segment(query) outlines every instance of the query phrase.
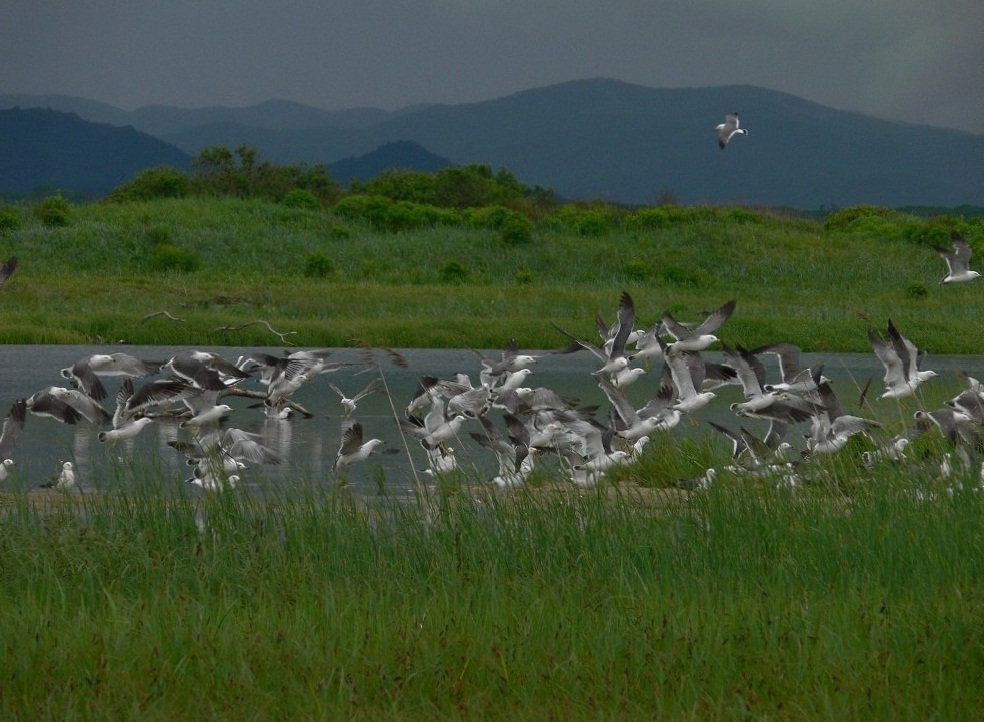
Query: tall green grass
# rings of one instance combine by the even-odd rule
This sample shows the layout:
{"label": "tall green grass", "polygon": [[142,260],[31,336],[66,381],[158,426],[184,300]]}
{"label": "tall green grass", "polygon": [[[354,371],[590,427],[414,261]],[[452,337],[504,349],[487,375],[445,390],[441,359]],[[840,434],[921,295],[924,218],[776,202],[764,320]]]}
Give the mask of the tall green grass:
{"label": "tall green grass", "polygon": [[[947,227],[959,226],[974,247],[984,238],[981,222],[956,218],[928,221],[882,209],[848,209],[822,223],[745,209],[658,208],[606,213],[566,209],[535,224],[529,243],[508,243],[494,230],[458,223],[395,233],[377,229],[365,220],[264,201],[196,198],[74,206],[65,225],[53,228],[21,209],[19,223],[0,234],[0,254],[17,254],[22,266],[0,295],[0,342],[19,343],[279,344],[279,338],[260,325],[233,332],[218,329],[263,318],[298,345],[350,345],[358,339],[374,345],[428,347],[461,346],[500,347],[512,336],[525,348],[551,348],[562,342],[550,322],[587,337],[594,334],[594,313],[612,317],[622,288],[634,293],[640,323],[653,322],[667,309],[688,319],[731,298],[738,299],[738,310],[726,328],[728,337],[750,346],[784,339],[812,351],[868,351],[865,315],[879,326],[889,316],[933,353],[975,353],[979,284],[939,287],[943,264],[930,244],[946,241]],[[184,322],[143,317],[165,309]]]}
{"label": "tall green grass", "polygon": [[6,718],[268,719],[272,718],[453,719],[972,719],[980,709],[984,602],[979,563],[984,552],[983,495],[975,490],[916,496],[894,472],[882,467],[846,496],[828,488],[806,487],[790,492],[728,479],[702,493],[668,493],[642,505],[629,491],[534,489],[503,496],[450,488],[409,502],[383,499],[367,505],[339,490],[311,490],[307,497],[260,502],[246,495],[163,495],[149,483],[43,510],[21,497],[4,510],[4,534],[0,536],[0,617],[4,654],[0,712]]}

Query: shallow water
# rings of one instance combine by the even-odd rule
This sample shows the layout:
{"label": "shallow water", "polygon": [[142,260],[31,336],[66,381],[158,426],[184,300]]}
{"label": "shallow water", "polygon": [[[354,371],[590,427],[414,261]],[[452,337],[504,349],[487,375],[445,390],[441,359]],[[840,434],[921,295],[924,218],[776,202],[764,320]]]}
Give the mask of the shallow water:
{"label": "shallow water", "polygon": [[[482,364],[470,350],[397,349],[408,367],[393,366],[389,355],[379,350],[371,352],[379,370],[365,364],[367,352],[362,349],[335,349],[331,361],[358,364],[322,376],[298,390],[293,399],[314,413],[314,418],[267,419],[254,400],[238,397],[223,399],[235,408],[228,425],[262,434],[265,444],[282,452],[289,460],[281,466],[252,466],[242,475],[251,488],[338,484],[332,468],[340,440],[342,413],[337,394],[328,387],[329,379],[350,395],[359,390],[374,376],[381,375],[391,396],[378,393],[361,401],[355,416],[362,422],[366,436],[384,439],[383,452],[350,469],[347,482],[360,493],[397,495],[410,492],[417,482],[413,471],[426,468],[425,452],[411,439],[408,454],[395,419],[412,397],[418,375],[449,377],[462,371],[476,380]],[[83,422],[74,427],[29,414],[20,444],[12,455],[18,464],[4,486],[8,489],[27,489],[38,486],[56,473],[65,459],[75,462],[80,485],[85,489],[107,488],[115,484],[159,484],[166,488],[178,488],[191,471],[182,455],[166,444],[185,435],[174,420],[163,420],[147,428],[135,439],[109,447],[96,439],[100,429]],[[5,410],[17,398],[25,397],[46,386],[67,384],[59,370],[92,353],[121,351],[147,359],[165,359],[186,348],[142,346],[32,346],[0,345],[0,402]],[[598,365],[589,353],[542,356],[525,385],[548,387],[564,395],[577,397],[585,404],[601,404],[600,421],[606,418],[608,404],[590,373]],[[852,410],[866,380],[873,379],[869,399],[880,394],[882,367],[873,353],[863,354],[803,354],[804,367],[821,358],[843,404]],[[977,356],[930,356],[925,364],[942,374],[923,397],[931,405],[956,393],[959,385],[952,371],[959,368],[978,376],[984,369],[984,359]],[[481,432],[480,423],[468,421],[455,445],[462,466],[475,470],[476,478],[490,478],[496,471],[491,453],[475,444],[467,432]],[[695,416],[698,421],[714,420],[735,429],[741,424],[727,406],[740,398],[740,387],[719,389],[719,397]],[[655,393],[662,362],[626,391],[631,400],[639,406]],[[280,356],[281,348],[202,347],[231,359],[257,350]],[[104,405],[111,412],[119,382],[116,378],[103,378],[110,395]],[[706,424],[682,424],[673,434],[706,433]],[[890,415],[896,402],[875,402],[876,408]],[[779,374],[771,357],[766,357],[771,379]],[[247,380],[243,387],[259,390],[261,384]],[[744,419],[745,426],[756,429],[764,424]],[[719,353],[706,353],[708,360],[720,361]],[[498,409],[489,415],[501,425]],[[483,351],[498,358],[500,351]]]}

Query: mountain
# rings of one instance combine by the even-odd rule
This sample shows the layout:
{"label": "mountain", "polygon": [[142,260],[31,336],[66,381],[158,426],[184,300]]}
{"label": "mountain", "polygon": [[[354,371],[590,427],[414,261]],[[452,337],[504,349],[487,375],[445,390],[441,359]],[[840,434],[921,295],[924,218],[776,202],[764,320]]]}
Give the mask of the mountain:
{"label": "mountain", "polygon": [[47,109],[16,109],[0,110],[0,193],[26,194],[40,187],[50,186],[59,188],[72,195],[100,197],[141,170],[164,164],[183,169],[189,166],[189,156],[173,146],[130,127],[120,127],[83,120],[76,115]]}
{"label": "mountain", "polygon": [[[484,163],[506,168],[525,184],[547,186],[566,198],[596,198],[629,203],[651,203],[669,194],[683,203],[733,203],[810,209],[866,203],[888,206],[931,206],[984,205],[984,135],[889,121],[820,105],[789,94],[748,85],[695,88],[653,88],[606,79],[587,79],[538,88],[487,101],[455,105],[429,105],[393,111],[368,111],[322,124],[298,126],[276,121],[279,112],[269,112],[257,123],[258,108],[223,111],[217,120],[194,125],[196,118],[185,117],[185,125],[160,137],[191,154],[209,145],[250,145],[271,162],[329,163],[369,153],[386,144],[406,139],[455,164]],[[718,148],[714,128],[731,111],[738,111],[749,135],[736,138],[723,152]]]}
{"label": "mountain", "polygon": [[346,184],[353,178],[362,181],[366,181],[389,169],[413,170],[427,172],[433,172],[452,165],[450,160],[434,154],[413,141],[398,141],[387,143],[364,155],[342,159],[328,165],[331,177]]}

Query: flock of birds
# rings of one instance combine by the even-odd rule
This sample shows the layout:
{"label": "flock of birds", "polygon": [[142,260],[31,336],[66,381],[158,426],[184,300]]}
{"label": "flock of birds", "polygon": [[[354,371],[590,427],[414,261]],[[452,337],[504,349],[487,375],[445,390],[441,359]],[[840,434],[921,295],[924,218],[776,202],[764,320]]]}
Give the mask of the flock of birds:
{"label": "flock of birds", "polygon": [[[739,422],[737,430],[711,420],[706,423],[732,443],[731,473],[776,479],[779,484],[795,485],[812,459],[840,452],[856,434],[866,435],[872,442],[862,456],[866,466],[882,460],[901,461],[913,437],[936,428],[949,444],[940,472],[948,476],[958,464],[969,469],[981,464],[984,420],[984,384],[962,375],[966,389],[936,410],[915,410],[910,427],[890,438],[877,420],[845,412],[820,362],[801,368],[799,347],[784,342],[751,349],[722,341],[716,334],[732,315],[737,305],[732,299],[696,322],[680,322],[668,311],[648,326],[638,324],[633,297],[623,290],[612,325],[596,315],[598,339],[587,340],[554,326],[569,342],[566,347],[537,354],[521,353],[511,340],[498,357],[470,349],[480,360],[477,383],[465,372],[448,379],[422,375],[397,424],[404,439],[416,442],[425,452],[428,475],[439,476],[460,468],[454,445],[465,435],[493,455],[498,467],[491,483],[512,489],[523,485],[541,457],[557,458],[572,484],[592,487],[614,467],[634,464],[653,435],[668,432],[713,402],[726,386],[740,387],[741,400],[729,404]],[[285,351],[279,356],[258,352],[231,361],[211,352],[186,349],[166,359],[150,360],[119,352],[88,355],[60,371],[65,384],[48,386],[12,403],[0,433],[0,482],[8,478],[28,414],[67,424],[87,423],[103,428],[97,438],[109,446],[131,438],[162,418],[175,419],[182,436],[168,442],[194,469],[187,481],[210,491],[235,487],[250,464],[282,464],[285,455],[263,444],[263,437],[228,425],[234,408],[222,399],[232,394],[259,400],[266,417],[287,421],[292,411],[312,415],[291,398],[298,389],[321,376],[355,364],[329,362],[330,349]],[[868,329],[871,348],[884,367],[884,400],[910,398],[937,373],[923,367],[926,354],[889,320],[884,331]],[[584,405],[556,390],[528,385],[534,366],[545,357],[585,351],[594,357],[597,368],[590,372],[609,405]],[[334,383],[326,382],[344,410],[341,437],[333,468],[338,477],[376,452],[383,439],[367,437],[355,414],[360,400],[385,389],[381,374],[350,398]],[[970,282],[981,275],[969,268],[971,250],[963,237],[953,231],[951,247],[935,248],[948,266],[941,283]],[[641,407],[631,402],[625,390],[646,376],[658,376],[655,393]],[[45,487],[70,490],[77,485],[73,463],[67,460]],[[102,380],[113,377],[121,379],[112,412],[103,405],[109,394]],[[770,426],[761,439],[743,426],[745,419],[766,420]],[[735,113],[721,126],[722,146],[739,130]],[[712,482],[718,470],[712,468],[688,484],[703,488]],[[713,345],[721,348],[721,362],[710,361],[703,353]],[[776,357],[778,375],[770,380],[765,357]],[[5,281],[17,266],[13,258],[0,271]],[[801,424],[809,429],[798,437],[789,432]]]}

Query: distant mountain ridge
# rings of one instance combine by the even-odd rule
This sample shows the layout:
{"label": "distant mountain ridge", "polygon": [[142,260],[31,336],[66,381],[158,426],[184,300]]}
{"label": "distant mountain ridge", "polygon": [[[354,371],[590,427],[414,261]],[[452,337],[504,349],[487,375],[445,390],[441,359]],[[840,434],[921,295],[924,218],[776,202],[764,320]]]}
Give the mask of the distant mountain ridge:
{"label": "distant mountain ridge", "polygon": [[0,110],[0,193],[27,194],[42,186],[58,188],[75,195],[96,198],[103,196],[144,169],[161,165],[187,170],[190,160],[189,155],[162,140],[127,127],[87,121],[74,114],[46,109],[14,109]]}
{"label": "distant mountain ridge", "polygon": [[[329,112],[277,100],[243,109],[139,109],[128,116],[134,127],[158,127],[163,139],[190,154],[210,145],[249,145],[274,162],[334,163],[372,153],[389,142],[410,141],[453,164],[482,163],[505,167],[524,183],[548,186],[567,198],[596,198],[629,203],[651,203],[668,194],[685,203],[731,203],[802,208],[867,203],[889,206],[924,205],[941,206],[984,205],[984,135],[876,119],[859,113],[837,110],[788,94],[748,85],[660,89],[600,78],[555,84],[481,102],[456,105],[427,105],[393,111],[371,109]],[[736,138],[723,152],[716,145],[714,127],[730,111],[739,111],[749,136]]]}

